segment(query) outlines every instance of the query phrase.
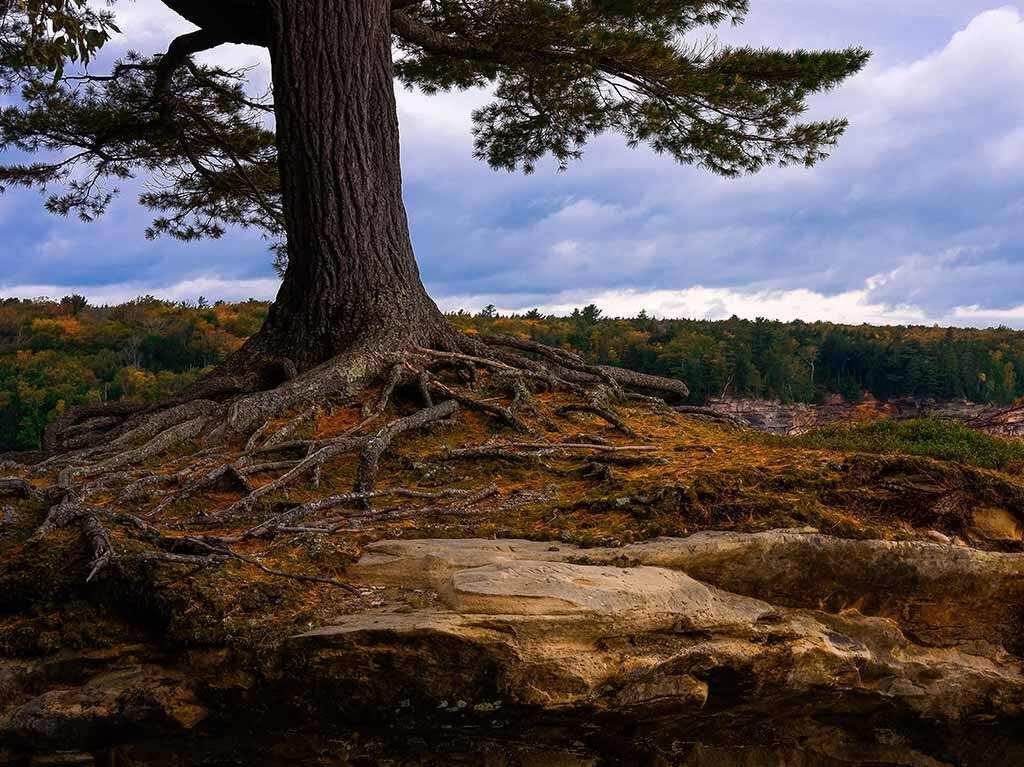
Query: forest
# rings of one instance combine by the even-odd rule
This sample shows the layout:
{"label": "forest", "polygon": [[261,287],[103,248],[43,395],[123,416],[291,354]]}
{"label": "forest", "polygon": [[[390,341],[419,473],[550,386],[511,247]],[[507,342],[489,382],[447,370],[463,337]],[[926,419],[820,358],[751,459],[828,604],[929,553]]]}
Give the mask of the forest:
{"label": "forest", "polygon": [[[854,402],[868,394],[882,400],[897,398],[966,398],[976,402],[1010,404],[1024,395],[1024,332],[1003,328],[990,329],[849,325],[730,318],[724,321],[655,319],[644,312],[633,318],[606,318],[598,306],[588,305],[567,316],[546,316],[535,310],[522,314],[500,315],[492,305],[474,313],[462,311],[448,316],[457,327],[471,332],[524,335],[542,343],[576,350],[592,361],[680,379],[689,385],[694,404],[719,396],[776,398],[787,402],[813,402],[835,392]],[[82,404],[128,399],[154,403],[186,386],[237,348],[262,325],[269,303],[255,300],[240,302],[170,302],[147,296],[116,306],[93,307],[81,296],[73,295],[57,300],[6,299],[0,302],[0,451],[37,449],[45,426],[67,408]]]}

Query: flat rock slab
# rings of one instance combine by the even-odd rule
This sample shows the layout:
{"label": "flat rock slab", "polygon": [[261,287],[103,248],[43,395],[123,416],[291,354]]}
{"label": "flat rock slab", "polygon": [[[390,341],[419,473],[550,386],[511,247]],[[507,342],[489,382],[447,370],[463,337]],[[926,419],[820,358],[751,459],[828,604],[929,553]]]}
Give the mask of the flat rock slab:
{"label": "flat rock slab", "polygon": [[[710,533],[608,549],[583,549],[567,544],[516,540],[429,540],[383,541],[370,545],[351,573],[365,585],[434,591],[432,609],[387,608],[341,617],[336,623],[292,638],[296,674],[308,673],[363,710],[459,702],[466,711],[525,706],[560,712],[611,712],[629,718],[671,716],[678,723],[714,716],[896,716],[948,722],[995,721],[1024,715],[1024,672],[1020,657],[1024,556],[990,553],[926,542],[849,541],[800,529],[754,534]],[[373,670],[387,669],[389,684],[379,684]]]}
{"label": "flat rock slab", "polygon": [[[790,747],[797,764],[898,764],[931,767],[959,764],[1024,764],[1024,555],[989,553],[935,542],[849,541],[807,530],[776,530],[757,534],[707,533],[612,548],[586,549],[561,543],[518,540],[410,540],[373,542],[347,575],[375,598],[365,607],[284,641],[266,679],[239,679],[238,686],[253,684],[268,711],[294,711],[316,726],[400,725],[434,732],[519,733],[535,728],[606,738],[612,744],[653,737],[670,753],[674,742],[710,744],[684,764],[754,764],[751,747],[769,744],[764,765]],[[233,667],[229,655],[199,654],[169,669],[168,659],[128,646],[93,660],[82,680],[50,685],[47,669],[12,659],[0,665],[0,695],[10,699],[0,714],[0,736],[31,747],[100,744],[133,732],[147,736],[191,732],[214,711],[204,694],[219,700],[222,672]]]}
{"label": "flat rock slab", "polygon": [[103,747],[126,733],[141,732],[178,734],[192,729],[208,715],[185,676],[156,666],[137,665],[97,675],[84,685],[57,688],[38,696],[16,708],[4,719],[0,719],[0,730],[5,736],[37,748],[73,743],[83,747]]}
{"label": "flat rock slab", "polygon": [[526,560],[491,564],[452,573],[447,597],[452,610],[462,613],[503,614],[583,614],[621,618],[632,615],[652,617],[691,615],[702,625],[729,625],[754,622],[773,612],[771,605],[756,600],[739,598],[703,584],[678,571],[654,567],[624,568]]}
{"label": "flat rock slab", "polygon": [[852,608],[865,615],[891,619],[908,635],[924,645],[953,646],[972,642],[999,646],[1020,655],[1024,650],[1024,555],[997,553],[926,541],[849,540],[822,535],[813,530],[778,530],[761,533],[702,532],[687,538],[663,538],[617,548],[584,549],[571,545],[521,540],[439,539],[377,542],[369,545],[354,571],[368,583],[428,588],[450,595],[451,572],[507,562],[526,561],[643,566],[671,569],[730,592],[758,598],[780,606],[825,610],[835,614]]}

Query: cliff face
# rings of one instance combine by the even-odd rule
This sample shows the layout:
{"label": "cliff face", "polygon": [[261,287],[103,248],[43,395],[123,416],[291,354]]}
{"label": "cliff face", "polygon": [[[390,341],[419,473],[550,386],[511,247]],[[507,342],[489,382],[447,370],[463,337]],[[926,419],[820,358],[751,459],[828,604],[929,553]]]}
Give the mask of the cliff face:
{"label": "cliff face", "polygon": [[865,421],[889,418],[900,420],[924,418],[936,418],[958,422],[995,435],[1011,437],[1024,437],[1024,406],[1005,407],[979,404],[964,400],[901,399],[883,402],[868,396],[862,403],[852,404],[838,395],[832,395],[821,404],[785,404],[776,400],[724,398],[710,399],[706,406],[718,412],[740,418],[758,430],[779,434],[798,434],[830,423]]}

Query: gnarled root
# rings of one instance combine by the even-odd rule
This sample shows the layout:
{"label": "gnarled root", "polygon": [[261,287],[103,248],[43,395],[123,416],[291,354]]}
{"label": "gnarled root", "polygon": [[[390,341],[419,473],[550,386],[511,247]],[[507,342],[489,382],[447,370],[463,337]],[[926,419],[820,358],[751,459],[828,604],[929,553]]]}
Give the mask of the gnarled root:
{"label": "gnarled root", "polygon": [[720,412],[707,407],[691,406],[676,406],[672,409],[678,413],[692,416],[730,425],[744,427],[749,427],[750,425],[747,421],[738,416]]}
{"label": "gnarled root", "polygon": [[30,498],[35,497],[37,493],[36,489],[26,480],[16,477],[8,477],[4,478],[0,478],[0,497],[7,497]]}
{"label": "gnarled root", "polygon": [[484,499],[479,494],[466,490],[451,488],[438,491],[420,490],[402,487],[394,487],[376,491],[347,493],[324,497],[301,505],[273,517],[247,530],[242,534],[241,539],[268,537],[279,531],[289,531],[291,524],[303,518],[347,505],[360,504],[376,498],[393,497],[414,500],[429,500],[434,501],[452,498],[464,498],[463,505],[470,505]]}
{"label": "gnarled root", "polygon": [[[48,433],[48,446],[61,449],[31,469],[35,477],[58,476],[55,486],[41,489],[19,476],[0,480],[0,494],[44,501],[53,505],[39,532],[77,524],[91,551],[90,579],[125,560],[108,525],[147,544],[151,550],[130,554],[131,559],[207,567],[235,560],[279,577],[344,586],[332,579],[277,570],[234,548],[237,543],[271,538],[282,533],[330,533],[367,523],[433,515],[466,515],[488,504],[523,504],[520,490],[504,491],[494,484],[483,488],[378,487],[382,463],[403,435],[451,421],[467,410],[483,415],[492,428],[520,436],[447,449],[438,458],[444,462],[491,459],[516,462],[558,461],[558,471],[605,481],[611,476],[607,464],[632,465],[650,460],[651,446],[629,425],[627,407],[665,407],[665,397],[677,401],[689,393],[682,382],[589,363],[577,354],[524,339],[499,336],[463,337],[435,348],[414,345],[403,351],[348,354],[301,374],[282,363],[283,383],[266,391],[246,392],[235,378],[203,389],[200,397],[151,408],[128,406],[85,411],[64,419]],[[562,432],[579,414],[594,416],[610,427],[603,435],[582,435],[549,442],[538,435]],[[232,496],[220,510],[210,510],[211,502],[195,502],[198,511],[183,519],[179,502],[213,493]],[[350,492],[337,492],[337,461],[354,461],[354,479]],[[353,398],[361,393],[363,402],[355,423],[324,416],[337,406],[350,413]],[[235,529],[221,536],[182,536],[181,531],[197,524]],[[314,498],[291,504],[286,497],[300,482]],[[629,438],[633,444],[613,443],[614,432]],[[374,500],[401,505],[371,509]],[[184,456],[180,447],[194,443],[198,449]],[[332,491],[315,497],[323,480]],[[367,397],[367,384],[381,387]],[[263,521],[245,518],[265,514]]]}
{"label": "gnarled root", "polygon": [[366,440],[358,466],[354,492],[363,494],[371,492],[379,469],[380,458],[390,445],[393,439],[404,432],[426,426],[454,414],[458,408],[456,400],[450,400],[419,411],[413,415],[394,421]]}
{"label": "gnarled root", "polygon": [[618,391],[629,390],[683,399],[689,396],[689,390],[684,382],[604,365],[592,365],[573,352],[543,345],[533,341],[509,336],[482,336],[481,341],[488,346],[513,348],[520,351],[534,354],[550,363],[556,369],[558,376],[576,384],[591,385],[603,382]]}
{"label": "gnarled root", "polygon": [[595,452],[599,454],[628,453],[639,453],[653,451],[658,448],[648,445],[626,445],[622,446],[585,443],[554,443],[540,442],[536,443],[506,442],[488,444],[444,451],[442,458],[447,459],[505,459],[515,461],[531,461],[548,456]]}
{"label": "gnarled root", "polygon": [[[89,571],[85,582],[91,582],[111,565],[118,567],[126,561],[145,561],[206,567],[217,565],[230,560],[236,560],[256,568],[269,575],[298,581],[331,585],[353,593],[358,592],[351,584],[314,574],[292,573],[269,567],[255,558],[232,550],[227,539],[186,537],[174,538],[166,536],[153,526],[143,520],[128,514],[113,514],[86,505],[69,493],[60,503],[53,507],[35,535],[42,536],[53,530],[75,524],[79,526],[90,553]],[[155,546],[151,551],[129,554],[118,553],[112,542],[110,531],[103,521],[104,516],[136,531],[138,537]]]}
{"label": "gnarled root", "polygon": [[397,434],[428,425],[454,413],[458,406],[454,401],[448,401],[398,420],[371,436],[347,436],[329,442],[312,453],[279,478],[254,490],[216,517],[222,521],[249,509],[262,497],[285,487],[303,475],[339,455],[360,448],[365,450],[357,481],[357,492],[366,492],[359,489],[360,483],[372,485],[381,455]]}
{"label": "gnarled root", "polygon": [[564,415],[572,413],[585,413],[594,415],[606,421],[617,430],[630,437],[636,436],[635,432],[617,415],[613,411],[594,402],[586,404],[571,404],[560,407],[556,412],[559,415]]}

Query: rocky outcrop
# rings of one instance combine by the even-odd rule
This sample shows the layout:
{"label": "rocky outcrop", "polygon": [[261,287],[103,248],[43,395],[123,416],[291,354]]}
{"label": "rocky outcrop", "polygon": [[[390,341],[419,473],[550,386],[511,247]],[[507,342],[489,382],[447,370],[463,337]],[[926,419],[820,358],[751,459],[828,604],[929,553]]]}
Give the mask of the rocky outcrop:
{"label": "rocky outcrop", "polygon": [[[232,681],[229,656],[192,653],[170,661],[141,646],[92,655],[59,655],[47,662],[0,662],[0,742],[35,749],[78,747],[202,731],[210,720],[221,730],[308,726],[319,732],[358,726],[362,744],[373,727],[402,727],[439,738],[431,752],[535,754],[493,764],[880,765],[1023,764],[1024,748],[1024,557],[929,541],[846,540],[803,529],[753,533],[708,532],[611,548],[588,549],[557,542],[475,539],[382,541],[368,545],[349,574],[363,592],[362,607],[277,644],[269,675]],[[188,740],[188,751],[165,763],[199,764],[197,741]],[[672,758],[640,760],[639,750]],[[442,764],[441,756],[406,763]]]}
{"label": "rocky outcrop", "polygon": [[86,652],[64,651],[42,661],[27,660],[0,662],[0,740],[37,751],[52,748],[94,748],[134,738],[187,733],[203,721],[209,712],[198,700],[192,681],[187,673],[170,669],[158,658],[147,657],[152,648],[138,645],[127,645],[111,650]]}
{"label": "rocky outcrop", "polygon": [[1024,407],[1007,407],[979,404],[964,400],[944,400],[903,398],[889,401],[879,401],[869,395],[859,404],[850,403],[838,395],[831,395],[821,404],[794,403],[788,404],[774,400],[731,398],[715,398],[708,401],[706,406],[718,413],[740,419],[758,430],[780,434],[799,434],[830,423],[866,421],[888,418],[899,420],[930,418],[954,421],[996,435],[1010,437],[1024,437]]}
{"label": "rocky outcrop", "polygon": [[[1020,658],[1024,596],[1024,555],[990,553],[935,543],[840,540],[806,531],[778,531],[760,534],[703,533],[686,539],[662,539],[617,549],[585,550],[566,545],[510,540],[387,541],[371,545],[355,570],[369,589],[408,589],[434,598],[421,610],[382,608],[353,615],[293,638],[294,670],[346,711],[444,711],[487,717],[498,711],[543,711],[550,716],[613,717],[615,722],[671,721],[668,729],[694,733],[746,721],[788,722],[802,738],[819,737],[839,721],[915,721],[922,731],[938,722],[949,732],[983,722],[1017,722],[1024,714],[1024,669]],[[893,748],[869,726],[857,749]],[[917,745],[902,745],[904,764],[931,764]],[[858,738],[849,737],[829,753],[832,759]]]}
{"label": "rocky outcrop", "polygon": [[80,747],[95,747],[141,735],[184,733],[194,728],[206,715],[205,709],[198,703],[185,677],[162,668],[141,666],[99,674],[82,686],[61,688],[46,692],[14,710],[5,723],[5,728],[13,739],[37,748],[58,747],[70,743]]}

